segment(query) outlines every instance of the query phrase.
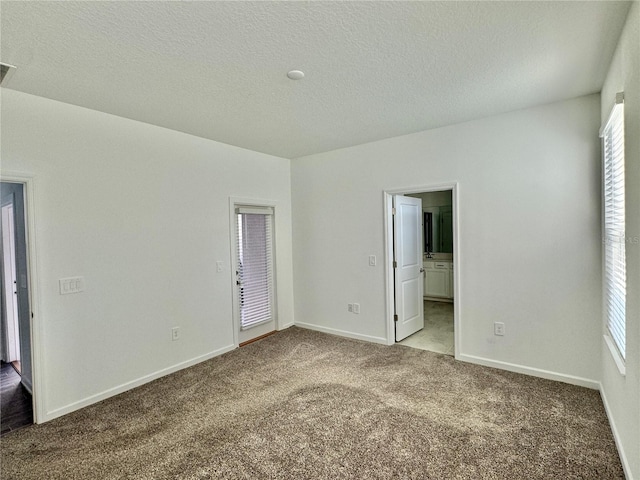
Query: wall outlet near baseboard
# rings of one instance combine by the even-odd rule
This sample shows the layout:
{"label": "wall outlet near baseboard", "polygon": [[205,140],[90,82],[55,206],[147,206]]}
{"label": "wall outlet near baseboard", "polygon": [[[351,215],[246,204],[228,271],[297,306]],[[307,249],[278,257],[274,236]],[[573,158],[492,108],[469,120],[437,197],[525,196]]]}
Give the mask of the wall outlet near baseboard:
{"label": "wall outlet near baseboard", "polygon": [[172,341],[175,341],[179,339],[180,338],[179,327],[173,327],[171,330],[171,335]]}
{"label": "wall outlet near baseboard", "polygon": [[494,335],[499,336],[504,336],[505,334],[505,324],[502,322],[494,322]]}
{"label": "wall outlet near baseboard", "polygon": [[353,305],[354,304],[350,303],[348,305],[348,312],[354,313],[353,312]]}
{"label": "wall outlet near baseboard", "polygon": [[359,314],[360,312],[360,304],[358,303],[354,303],[353,306],[353,313],[355,314]]}

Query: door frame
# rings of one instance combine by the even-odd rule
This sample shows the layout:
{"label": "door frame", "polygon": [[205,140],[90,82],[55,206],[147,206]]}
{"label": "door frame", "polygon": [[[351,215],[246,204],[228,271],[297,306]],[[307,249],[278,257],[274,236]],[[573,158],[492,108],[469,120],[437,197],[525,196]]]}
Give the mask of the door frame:
{"label": "door frame", "polygon": [[387,345],[395,344],[395,336],[394,313],[395,307],[393,262],[394,258],[393,245],[393,223],[392,219],[393,195],[402,194],[402,195],[449,190],[452,192],[453,253],[454,263],[453,267],[454,279],[454,355],[457,360],[460,355],[461,336],[460,307],[461,302],[460,273],[461,262],[459,237],[460,233],[459,222],[459,182],[448,182],[450,183],[432,184],[421,186],[414,186],[403,188],[386,189],[383,191],[385,256],[385,284],[387,309],[386,313],[387,335]]}
{"label": "door frame", "polygon": [[234,347],[239,348],[240,317],[238,297],[236,293],[235,281],[236,283],[235,266],[239,262],[237,261],[236,242],[236,208],[241,206],[248,207],[271,207],[273,210],[272,239],[273,259],[273,308],[275,313],[274,326],[276,331],[281,330],[281,323],[278,305],[278,297],[277,280],[278,276],[277,259],[277,220],[278,208],[277,201],[242,197],[229,197],[229,217],[230,261],[229,266],[232,301],[232,318]]}
{"label": "door frame", "polygon": [[31,346],[32,389],[33,419],[34,423],[40,423],[46,420],[44,383],[43,371],[42,346],[42,323],[40,317],[40,298],[38,290],[36,237],[35,190],[35,178],[32,174],[10,171],[3,171],[0,175],[0,182],[23,184],[25,223],[25,234],[27,257],[27,271],[28,279],[27,286],[29,299]]}

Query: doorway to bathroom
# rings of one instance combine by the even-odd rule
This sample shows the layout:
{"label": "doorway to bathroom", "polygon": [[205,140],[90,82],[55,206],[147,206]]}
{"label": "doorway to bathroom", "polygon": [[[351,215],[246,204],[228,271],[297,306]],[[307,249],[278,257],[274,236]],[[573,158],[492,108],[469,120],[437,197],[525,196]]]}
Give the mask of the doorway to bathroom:
{"label": "doorway to bathroom", "polygon": [[[456,306],[459,302],[457,273],[459,269],[458,246],[457,184],[452,184],[385,192],[385,214],[387,237],[387,283],[390,309],[389,314],[388,342],[454,356],[458,350],[460,331]],[[403,283],[401,278],[409,266],[420,272],[420,281],[413,286]],[[424,320],[419,324],[406,311],[417,311]],[[407,229],[402,225],[414,222],[414,227],[410,227],[404,234],[397,229]],[[401,209],[404,204],[419,205],[412,209]],[[415,230],[415,242],[408,242],[403,239],[414,235]],[[418,299],[414,292],[418,287],[421,291]],[[408,254],[406,248],[414,252]]]}

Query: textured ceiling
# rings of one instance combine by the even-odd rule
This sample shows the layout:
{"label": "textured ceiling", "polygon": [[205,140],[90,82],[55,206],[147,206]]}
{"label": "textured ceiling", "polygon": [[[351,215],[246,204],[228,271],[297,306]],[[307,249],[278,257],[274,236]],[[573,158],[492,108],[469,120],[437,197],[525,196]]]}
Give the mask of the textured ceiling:
{"label": "textured ceiling", "polygon": [[[492,115],[497,113],[599,92],[630,4],[626,2],[324,2],[0,2],[1,29],[0,60],[19,67],[5,87],[130,118],[257,151],[293,158]],[[290,81],[285,74],[292,69],[304,70],[306,77],[299,81]]]}

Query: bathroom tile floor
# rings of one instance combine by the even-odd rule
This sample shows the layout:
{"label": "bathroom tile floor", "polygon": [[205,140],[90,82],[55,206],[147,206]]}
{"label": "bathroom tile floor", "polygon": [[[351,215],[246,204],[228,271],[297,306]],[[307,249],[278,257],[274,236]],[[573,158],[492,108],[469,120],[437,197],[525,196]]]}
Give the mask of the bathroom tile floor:
{"label": "bathroom tile floor", "polygon": [[424,300],[425,325],[423,329],[397,343],[411,347],[450,355],[454,355],[454,312],[452,303],[438,302]]}
{"label": "bathroom tile floor", "polygon": [[0,437],[19,428],[29,425],[33,423],[32,398],[28,391],[21,385],[21,378],[12,365],[7,363],[2,362],[0,368]]}

